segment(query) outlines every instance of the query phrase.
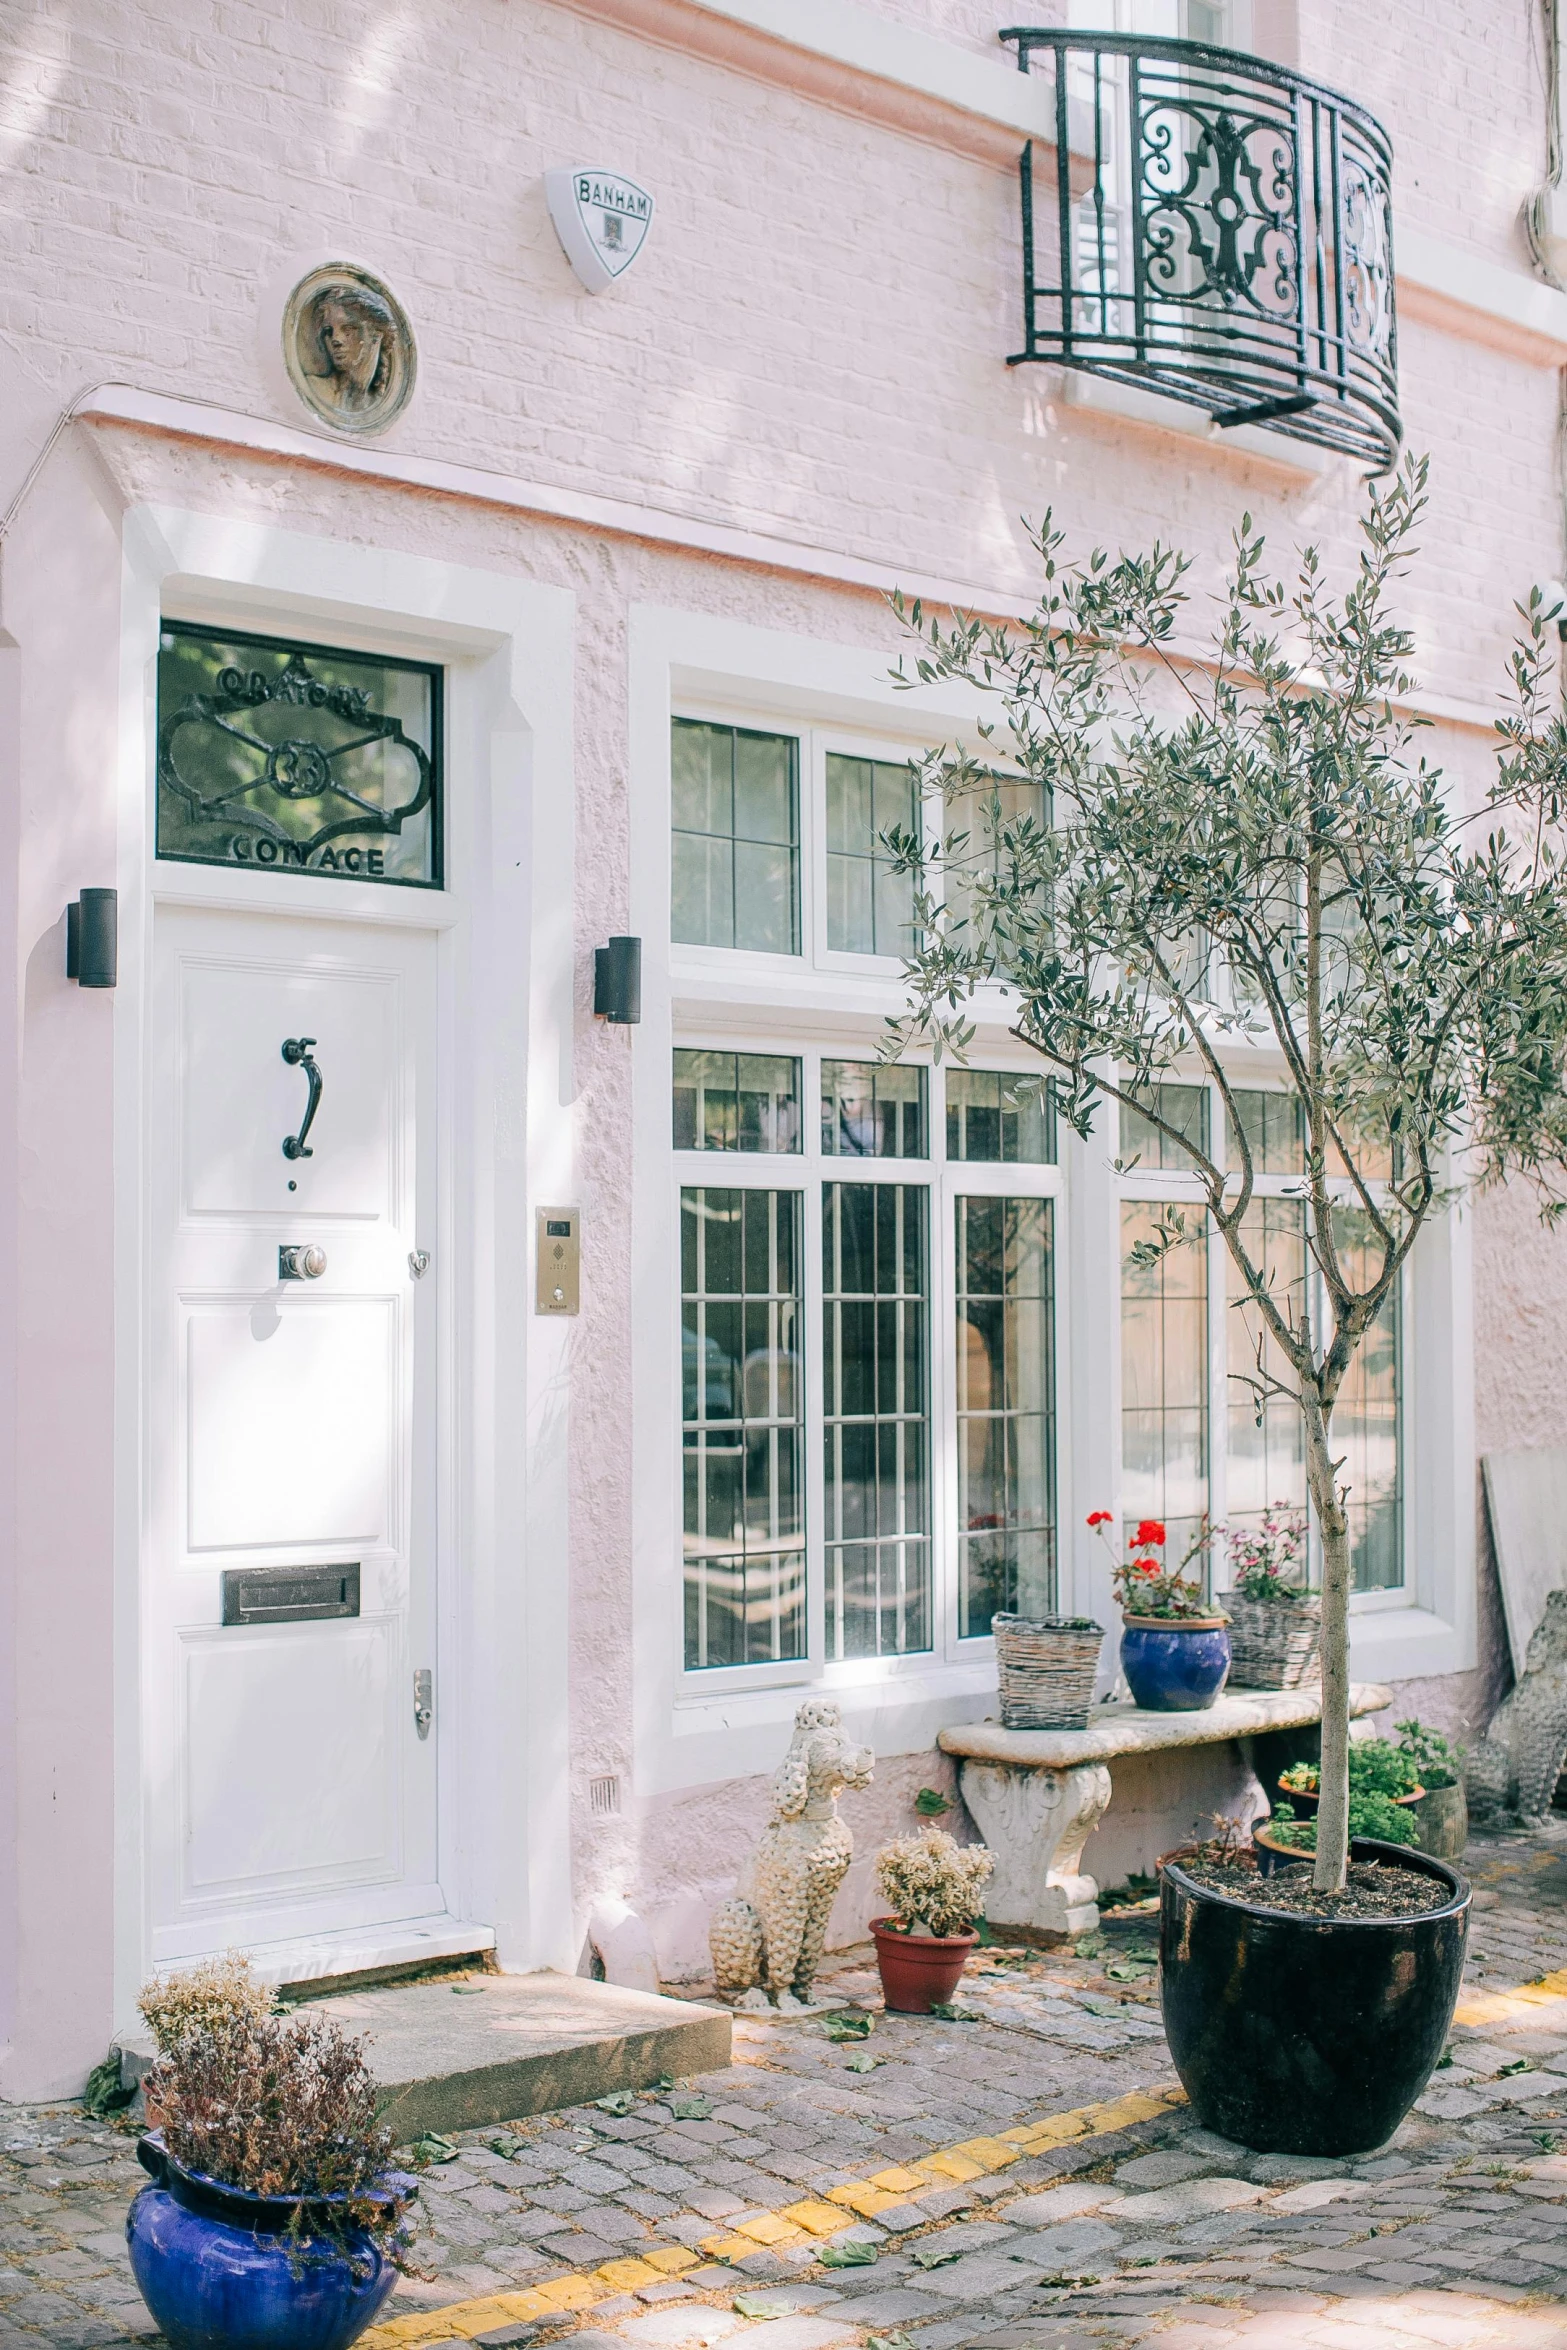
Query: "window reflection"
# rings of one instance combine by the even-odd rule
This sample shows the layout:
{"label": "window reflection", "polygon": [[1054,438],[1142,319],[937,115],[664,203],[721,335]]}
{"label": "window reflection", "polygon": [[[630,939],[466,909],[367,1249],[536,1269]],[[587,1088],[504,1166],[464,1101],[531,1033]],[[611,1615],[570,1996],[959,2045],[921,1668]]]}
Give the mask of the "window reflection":
{"label": "window reflection", "polygon": [[964,1638],[985,1635],[998,1609],[1037,1617],[1055,1610],[1055,1566],[1052,1204],[1041,1199],[968,1197],[956,1200],[957,1276],[956,1366],[958,1427],[959,1629]]}
{"label": "window reflection", "polygon": [[799,1659],[806,1645],[802,1401],[799,1358],[803,1195],[785,1191],[687,1188],[681,1192],[685,1619],[685,1659],[688,1669]]}
{"label": "window reflection", "polygon": [[823,1190],[824,1407],[827,1647],[830,1658],[861,1657],[925,1650],[932,1646],[928,1466],[929,1436],[927,1191],[921,1186],[831,1182]]}

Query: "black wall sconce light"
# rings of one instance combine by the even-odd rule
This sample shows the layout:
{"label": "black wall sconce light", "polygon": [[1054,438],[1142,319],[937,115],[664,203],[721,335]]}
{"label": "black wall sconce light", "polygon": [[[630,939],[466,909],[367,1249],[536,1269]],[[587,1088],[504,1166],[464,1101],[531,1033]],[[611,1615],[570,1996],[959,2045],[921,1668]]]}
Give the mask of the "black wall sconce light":
{"label": "black wall sconce light", "polygon": [[641,941],[639,937],[617,936],[594,951],[594,1012],[614,1024],[637,1024],[641,1016]]}
{"label": "black wall sconce light", "polygon": [[86,988],[111,989],[117,985],[117,890],[110,888],[85,888],[67,910],[66,976]]}

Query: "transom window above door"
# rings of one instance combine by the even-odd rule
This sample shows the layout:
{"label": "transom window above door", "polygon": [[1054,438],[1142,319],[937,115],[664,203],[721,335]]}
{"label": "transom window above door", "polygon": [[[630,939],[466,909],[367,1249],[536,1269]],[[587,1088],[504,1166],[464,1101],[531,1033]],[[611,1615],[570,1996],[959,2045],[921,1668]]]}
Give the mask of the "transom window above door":
{"label": "transom window above door", "polygon": [[442,670],[436,665],[170,621],[163,623],[159,647],[156,853],[161,860],[217,865],[260,873],[287,870],[369,883],[434,888],[442,886]]}

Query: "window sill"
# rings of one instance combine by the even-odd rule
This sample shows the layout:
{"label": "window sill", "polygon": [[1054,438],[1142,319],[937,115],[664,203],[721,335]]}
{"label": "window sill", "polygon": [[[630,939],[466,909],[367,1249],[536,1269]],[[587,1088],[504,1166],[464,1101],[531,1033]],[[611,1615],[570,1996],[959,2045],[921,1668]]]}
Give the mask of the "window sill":
{"label": "window sill", "polygon": [[1357,1680],[1396,1681],[1442,1675],[1467,1669],[1475,1662],[1457,1626],[1419,1606],[1384,1606],[1352,1610],[1350,1628],[1352,1676]]}
{"label": "window sill", "polygon": [[797,1706],[809,1698],[831,1698],[841,1705],[846,1730],[882,1758],[928,1750],[935,1758],[937,1733],[944,1727],[985,1718],[997,1705],[996,1668],[989,1649],[983,1657],[938,1660],[885,1677],[848,1682],[825,1678],[755,1689],[683,1695],[676,1700],[663,1750],[653,1774],[659,1792],[774,1772],[782,1755]]}

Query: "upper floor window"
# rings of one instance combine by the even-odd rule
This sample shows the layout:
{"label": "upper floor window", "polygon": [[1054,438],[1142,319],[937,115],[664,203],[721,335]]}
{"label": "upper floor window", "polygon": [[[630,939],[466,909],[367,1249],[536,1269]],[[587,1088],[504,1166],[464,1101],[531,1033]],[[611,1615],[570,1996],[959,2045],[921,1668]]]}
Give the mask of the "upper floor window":
{"label": "upper floor window", "polygon": [[793,736],[677,719],[672,730],[673,838],[672,937],[679,943],[793,955],[800,953],[800,833],[798,743]]}
{"label": "upper floor window", "polygon": [[912,833],[919,826],[920,814],[916,776],[909,765],[828,752],[826,756],[826,924],[828,949],[835,952],[903,956],[913,943],[913,875],[899,870],[886,840],[890,832]]}

